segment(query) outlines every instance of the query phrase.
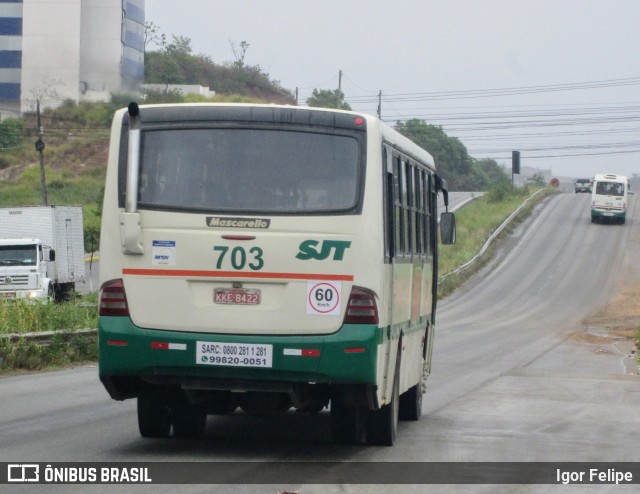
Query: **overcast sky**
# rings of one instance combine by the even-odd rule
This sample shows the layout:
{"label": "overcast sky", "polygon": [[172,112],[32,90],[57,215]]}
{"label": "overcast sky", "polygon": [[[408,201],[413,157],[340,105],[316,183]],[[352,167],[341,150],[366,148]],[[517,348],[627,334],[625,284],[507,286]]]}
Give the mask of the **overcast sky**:
{"label": "overcast sky", "polygon": [[342,70],[341,88],[353,110],[375,114],[378,110],[378,93],[382,91],[381,118],[390,124],[415,117],[443,127],[449,136],[458,137],[474,158],[490,158],[510,166],[511,150],[521,150],[521,165],[550,170],[555,176],[586,177],[599,173],[640,174],[640,0],[210,0],[146,0],[146,22],[153,22],[170,40],[172,35],[190,37],[194,54],[204,54],[218,64],[235,60],[232,46],[249,43],[244,63],[258,66],[291,92],[298,90],[300,104],[305,104],[313,89],[337,89]]}

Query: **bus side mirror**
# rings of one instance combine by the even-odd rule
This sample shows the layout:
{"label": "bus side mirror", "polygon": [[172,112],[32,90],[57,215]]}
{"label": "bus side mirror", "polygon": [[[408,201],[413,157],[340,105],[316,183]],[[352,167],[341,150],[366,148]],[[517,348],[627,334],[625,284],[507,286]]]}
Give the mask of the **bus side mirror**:
{"label": "bus side mirror", "polygon": [[443,245],[450,245],[455,243],[456,239],[456,230],[455,217],[454,213],[450,212],[443,212],[440,217],[440,221],[441,239]]}

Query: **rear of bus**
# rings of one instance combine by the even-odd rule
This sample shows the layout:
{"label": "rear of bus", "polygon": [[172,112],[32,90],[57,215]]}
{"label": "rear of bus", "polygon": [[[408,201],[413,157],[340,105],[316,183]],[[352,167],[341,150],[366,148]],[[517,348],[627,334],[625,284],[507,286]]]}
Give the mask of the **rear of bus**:
{"label": "rear of bus", "polygon": [[626,220],[629,182],[626,176],[611,174],[600,174],[595,177],[592,189],[591,212],[591,222],[611,221],[624,224]]}
{"label": "rear of bus", "polygon": [[[381,151],[367,146],[368,118],[351,113],[272,106],[216,105],[140,106],[137,116],[120,109],[114,119],[105,193],[101,239],[101,292],[99,326],[99,374],[112,399],[137,398],[142,435],[167,436],[170,419],[164,416],[169,401],[174,407],[198,405],[197,422],[203,414],[231,412],[239,406],[248,413],[267,414],[291,408],[315,412],[327,405],[334,385],[363,385],[375,390],[378,378],[379,345],[383,338],[377,307],[384,288],[382,225],[381,163],[373,170],[366,170],[367,154]],[[173,424],[175,433],[194,434],[188,415]]]}

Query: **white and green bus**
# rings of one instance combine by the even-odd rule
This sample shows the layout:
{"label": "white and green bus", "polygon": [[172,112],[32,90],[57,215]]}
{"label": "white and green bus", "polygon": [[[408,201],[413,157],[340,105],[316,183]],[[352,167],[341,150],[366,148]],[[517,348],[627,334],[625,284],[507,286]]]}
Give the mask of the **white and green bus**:
{"label": "white and green bus", "polygon": [[629,185],[629,181],[626,176],[613,174],[599,174],[594,177],[592,188],[591,211],[591,220],[593,223],[601,221],[612,221],[624,224],[626,221],[626,216],[628,203]]}
{"label": "white and green bus", "polygon": [[[316,414],[328,406],[333,437],[336,441],[391,445],[395,441],[398,419],[419,419],[426,377],[430,372],[437,296],[438,192],[442,191],[447,205],[446,183],[437,174],[430,154],[374,117],[354,112],[286,106],[214,104],[131,105],[114,116],[104,199],[100,249],[99,376],[114,400],[137,398],[139,432],[146,437],[203,435],[208,415],[232,413],[238,409],[260,415],[286,412],[292,408]],[[455,220],[452,213],[444,212],[440,224],[443,244],[455,241]]]}

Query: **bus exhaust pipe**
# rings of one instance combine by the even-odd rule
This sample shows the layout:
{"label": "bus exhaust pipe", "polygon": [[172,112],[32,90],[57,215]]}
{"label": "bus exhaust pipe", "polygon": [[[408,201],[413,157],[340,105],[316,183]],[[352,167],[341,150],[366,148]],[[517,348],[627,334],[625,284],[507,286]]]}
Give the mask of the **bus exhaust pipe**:
{"label": "bus exhaust pipe", "polygon": [[120,213],[120,225],[122,250],[124,254],[135,255],[140,255],[144,254],[144,249],[140,221],[140,216],[137,211],[140,157],[141,123],[139,107],[137,103],[131,102],[128,106],[129,125],[128,140],[126,188],[125,211]]}

